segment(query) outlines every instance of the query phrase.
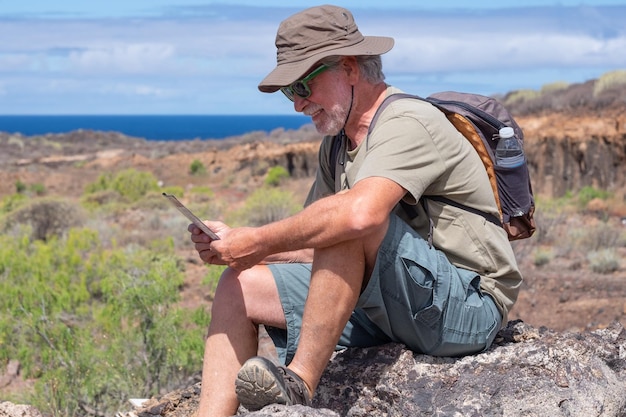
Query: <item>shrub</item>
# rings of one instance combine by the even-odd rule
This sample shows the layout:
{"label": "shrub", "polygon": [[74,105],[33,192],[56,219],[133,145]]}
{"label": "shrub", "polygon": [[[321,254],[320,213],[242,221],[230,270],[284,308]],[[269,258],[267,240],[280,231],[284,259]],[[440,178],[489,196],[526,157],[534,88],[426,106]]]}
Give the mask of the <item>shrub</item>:
{"label": "shrub", "polygon": [[0,206],[0,214],[5,213],[9,213],[15,210],[23,205],[28,201],[28,196],[27,198],[24,194],[16,193],[6,197],[2,200],[2,204]]}
{"label": "shrub", "polygon": [[138,171],[131,169],[130,169],[119,172],[114,178],[111,184],[111,188],[119,193],[124,197],[133,202],[138,200],[149,192],[158,190],[158,182],[151,173]]}
{"label": "shrub", "polygon": [[621,244],[622,240],[621,230],[606,223],[602,222],[594,226],[588,226],[584,228],[575,228],[569,229],[564,241],[570,250],[576,250],[583,253],[587,253],[592,252],[615,248]]}
{"label": "shrub", "polygon": [[504,100],[504,104],[508,106],[515,103],[531,101],[538,98],[541,94],[540,92],[533,90],[525,89],[527,90],[517,90],[510,93],[506,96]]}
{"label": "shrub", "polygon": [[201,161],[197,159],[196,159],[191,163],[190,168],[190,174],[193,175],[203,175],[207,172],[205,167]]}
{"label": "shrub", "polygon": [[25,236],[15,238],[0,234],[0,311],[0,364],[9,359],[20,360],[25,378],[36,378],[35,393],[25,401],[40,409],[44,414],[53,416],[112,415],[133,395],[149,397],[178,385],[201,366],[204,332],[210,316],[202,308],[187,314],[177,304],[183,277],[177,258],[162,254],[172,252],[171,242],[153,246],[158,252],[141,249],[103,249],[97,233],[84,229],[72,229],[65,239],[52,238],[49,242],[32,242]]}
{"label": "shrub", "polygon": [[69,202],[55,199],[42,199],[33,201],[21,206],[14,211],[7,215],[2,228],[5,232],[18,229],[22,226],[26,226],[30,227],[31,233],[31,239],[45,241],[55,236],[59,237],[63,236],[68,232],[70,228],[82,225],[84,218],[82,213],[77,206]]}
{"label": "shrub", "polygon": [[22,180],[17,180],[15,183],[16,193],[21,194],[25,192],[27,188],[26,184],[21,181]]}
{"label": "shrub", "polygon": [[603,74],[595,83],[593,93],[594,97],[599,95],[603,92],[609,90],[614,89],[618,86],[626,85],[626,70],[617,70]]}
{"label": "shrub", "polygon": [[102,174],[94,183],[88,184],[85,190],[85,194],[92,194],[103,191],[116,191],[121,197],[130,202],[135,202],[151,191],[158,191],[158,182],[151,173],[147,172],[138,171],[134,169],[127,169],[114,175],[110,173]]}
{"label": "shrub", "polygon": [[598,199],[605,200],[611,197],[611,193],[605,190],[600,190],[590,186],[584,186],[578,193],[578,201],[581,207],[585,207],[590,201],[594,199]]}
{"label": "shrub", "polygon": [[253,226],[259,226],[276,221],[280,220],[297,212],[301,207],[295,202],[292,194],[275,188],[263,187],[252,193],[247,199],[243,208],[235,213],[235,221]]}
{"label": "shrub", "polygon": [[564,81],[559,81],[555,82],[543,85],[541,89],[541,94],[549,94],[558,91],[566,89],[570,84]]}
{"label": "shrub", "polygon": [[268,172],[264,181],[266,185],[277,187],[284,179],[289,178],[289,172],[282,166],[275,166],[270,168]]}
{"label": "shrub", "polygon": [[540,247],[535,249],[533,262],[535,266],[542,266],[547,264],[551,262],[554,257],[552,250]]}
{"label": "shrub", "polygon": [[587,256],[588,261],[590,262],[590,266],[593,271],[598,273],[605,274],[611,273],[620,270],[620,257],[613,248],[590,252]]}
{"label": "shrub", "polygon": [[34,194],[38,196],[43,196],[46,192],[45,186],[43,184],[39,183],[35,183],[30,186],[30,191]]}

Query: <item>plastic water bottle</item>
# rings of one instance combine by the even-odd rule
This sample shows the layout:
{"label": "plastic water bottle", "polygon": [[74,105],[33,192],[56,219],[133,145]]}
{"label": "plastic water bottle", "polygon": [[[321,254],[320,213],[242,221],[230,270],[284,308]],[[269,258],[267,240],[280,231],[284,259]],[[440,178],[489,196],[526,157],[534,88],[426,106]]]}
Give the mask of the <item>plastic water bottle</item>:
{"label": "plastic water bottle", "polygon": [[514,128],[508,127],[504,127],[499,130],[499,141],[495,151],[496,165],[507,168],[516,168],[524,163],[525,158],[521,141],[515,136]]}

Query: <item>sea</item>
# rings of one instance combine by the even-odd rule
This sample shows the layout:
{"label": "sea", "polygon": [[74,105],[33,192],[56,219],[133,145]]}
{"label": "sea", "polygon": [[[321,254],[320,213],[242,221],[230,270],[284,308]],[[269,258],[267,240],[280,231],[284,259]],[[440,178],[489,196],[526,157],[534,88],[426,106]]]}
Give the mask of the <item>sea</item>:
{"label": "sea", "polygon": [[148,140],[164,140],[168,141],[202,139],[222,139],[258,131],[269,133],[276,129],[296,130],[312,121],[309,117],[297,115],[0,115],[0,132],[19,133],[25,136],[41,135],[51,133],[64,133],[77,130],[112,131],[135,137],[144,138]]}

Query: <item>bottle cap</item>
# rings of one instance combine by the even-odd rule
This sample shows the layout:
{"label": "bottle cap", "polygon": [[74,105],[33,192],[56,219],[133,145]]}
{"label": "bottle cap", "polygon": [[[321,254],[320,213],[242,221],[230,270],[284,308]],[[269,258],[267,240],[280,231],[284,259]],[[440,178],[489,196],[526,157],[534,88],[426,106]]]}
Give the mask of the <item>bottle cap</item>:
{"label": "bottle cap", "polygon": [[499,134],[500,138],[509,138],[514,136],[515,135],[514,130],[512,127],[504,127],[499,130]]}

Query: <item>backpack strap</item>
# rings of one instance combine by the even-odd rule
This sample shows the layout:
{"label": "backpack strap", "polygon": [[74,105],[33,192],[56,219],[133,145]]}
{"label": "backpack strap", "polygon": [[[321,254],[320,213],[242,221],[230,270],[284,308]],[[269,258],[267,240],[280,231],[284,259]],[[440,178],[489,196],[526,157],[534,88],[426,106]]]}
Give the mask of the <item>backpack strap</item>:
{"label": "backpack strap", "polygon": [[[423,208],[429,222],[428,244],[432,249],[434,226],[434,222],[430,214],[426,200],[428,199],[450,205],[483,217],[488,221],[498,226],[502,227],[503,225],[500,219],[493,215],[442,196],[432,196],[422,195],[419,201]],[[368,143],[369,137],[374,128],[377,121],[386,107],[394,101],[407,98],[416,99],[428,102],[441,110],[436,99],[426,99],[419,96],[405,93],[398,93],[387,96],[378,108],[370,123],[366,140],[366,151],[368,148]],[[330,165],[333,178],[337,183],[336,172],[338,159],[338,155],[341,150],[341,145],[342,139],[345,135],[343,129],[339,134],[333,137],[330,154]],[[410,219],[416,218],[419,215],[415,207],[401,199],[399,203]]]}
{"label": "backpack strap", "polygon": [[[500,219],[494,215],[442,196],[434,196],[423,195],[420,200],[428,216],[427,204],[421,200],[428,199],[450,205],[483,217],[488,221],[498,226],[502,227],[503,225]],[[398,93],[387,96],[377,110],[370,124],[368,131],[368,138],[374,127],[376,122],[386,107],[394,101],[407,98],[416,99],[430,103],[442,111],[441,105],[446,101],[428,98],[423,98],[419,96],[405,93]],[[417,217],[417,211],[407,203],[401,205],[412,219]],[[494,119],[498,124],[502,124],[487,113],[480,110],[467,107],[467,111],[474,111],[482,117],[488,119]],[[432,221],[429,216],[431,230],[429,235],[432,235],[432,230],[433,226]],[[412,209],[407,211],[407,206]],[[465,107],[464,103],[460,103]],[[497,193],[493,195],[497,197]]]}
{"label": "backpack strap", "polygon": [[331,138],[332,143],[331,145],[329,166],[332,178],[334,182],[335,192],[339,191],[341,187],[340,180],[341,182],[341,176],[339,170],[340,170],[339,165],[343,166],[345,162],[344,162],[343,158],[339,160],[339,155],[346,140],[345,130],[344,132],[343,128],[340,133],[336,135]]}
{"label": "backpack strap", "polygon": [[485,212],[463,204],[442,196],[432,195],[434,196],[423,196],[424,199],[428,199],[450,205],[455,207],[475,214],[481,216],[490,222],[498,226],[503,227],[503,225],[499,218],[494,215]]}

